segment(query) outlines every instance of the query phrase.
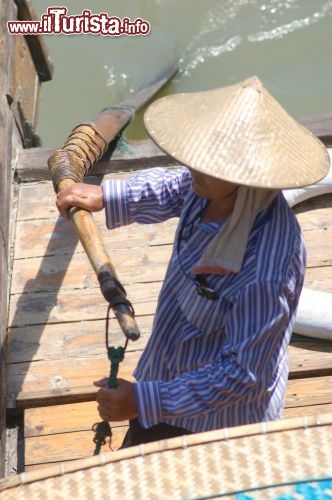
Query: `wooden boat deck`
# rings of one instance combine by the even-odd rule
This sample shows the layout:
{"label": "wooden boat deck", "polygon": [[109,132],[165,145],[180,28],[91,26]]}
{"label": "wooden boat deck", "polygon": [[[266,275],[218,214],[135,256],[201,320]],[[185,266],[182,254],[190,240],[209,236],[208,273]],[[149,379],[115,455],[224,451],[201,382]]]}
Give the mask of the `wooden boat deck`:
{"label": "wooden boat deck", "polygon": [[6,474],[7,452],[6,404],[7,386],[6,366],[7,348],[7,324],[9,300],[11,265],[11,252],[12,216],[14,188],[15,162],[16,151],[23,148],[29,148],[39,144],[40,140],[35,131],[37,124],[40,95],[42,83],[52,79],[53,65],[43,41],[39,35],[10,35],[7,29],[7,21],[16,19],[20,21],[27,21],[33,18],[30,0],[12,0],[1,3],[0,14],[0,147],[1,154],[0,159],[0,286],[0,444],[0,477]]}
{"label": "wooden boat deck", "polygon": [[[24,418],[24,459],[25,471],[58,462],[69,461],[92,456],[94,449],[92,425],[100,420],[96,408],[93,381],[109,373],[109,364],[105,349],[105,320],[107,304],[101,294],[95,275],[70,222],[58,217],[52,183],[49,179],[46,164],[50,151],[40,148],[21,151],[16,164],[17,182],[17,195],[14,226],[13,257],[8,336],[8,411],[14,414],[21,413]],[[134,225],[107,232],[103,212],[95,216],[119,276],[135,309],[141,336],[137,342],[130,342],[119,374],[124,377],[129,377],[148,338],[159,292],[171,251],[176,219],[160,224],[145,226]],[[332,342],[294,335],[289,349],[290,363],[290,376],[287,393],[285,418],[332,412]],[[332,293],[332,195],[325,195],[297,206],[295,210],[304,233],[308,251],[308,265],[305,285]],[[105,177],[113,176],[119,178],[131,176],[133,171],[109,173],[110,164],[115,169],[126,167],[136,169],[143,167],[138,158],[145,157],[144,164],[166,164],[170,161],[148,141],[141,141],[131,151],[128,158],[115,155],[108,165],[99,164],[95,170],[96,175],[87,181],[98,183]],[[113,424],[112,448],[117,449],[126,430],[126,425]],[[114,319],[111,323],[111,344],[123,344],[123,335]],[[101,451],[111,450],[105,444]]]}

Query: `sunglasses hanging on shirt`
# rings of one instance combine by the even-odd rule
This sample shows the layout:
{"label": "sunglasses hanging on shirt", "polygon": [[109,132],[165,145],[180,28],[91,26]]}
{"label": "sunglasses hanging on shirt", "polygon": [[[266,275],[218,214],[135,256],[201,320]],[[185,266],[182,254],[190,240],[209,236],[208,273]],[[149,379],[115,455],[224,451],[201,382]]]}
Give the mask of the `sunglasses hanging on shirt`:
{"label": "sunglasses hanging on shirt", "polygon": [[209,285],[206,277],[202,274],[194,276],[189,275],[184,269],[181,261],[180,254],[180,247],[182,241],[187,241],[191,237],[193,230],[194,225],[196,221],[200,218],[207,206],[206,204],[193,219],[189,224],[186,224],[190,211],[195,200],[195,198],[188,208],[184,216],[182,225],[178,235],[177,244],[177,254],[180,267],[183,274],[188,278],[194,281],[196,289],[198,295],[209,300],[216,300],[218,297],[218,293]]}
{"label": "sunglasses hanging on shirt", "polygon": [[206,278],[202,275],[197,275],[194,280],[195,282],[197,294],[209,300],[216,300],[218,297],[218,293],[211,287],[209,285]]}

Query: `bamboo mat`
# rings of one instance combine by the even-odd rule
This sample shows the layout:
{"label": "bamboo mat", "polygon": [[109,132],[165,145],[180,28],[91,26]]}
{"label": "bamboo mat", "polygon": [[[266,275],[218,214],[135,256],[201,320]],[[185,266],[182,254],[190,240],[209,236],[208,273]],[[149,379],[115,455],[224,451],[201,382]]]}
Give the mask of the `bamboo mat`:
{"label": "bamboo mat", "polygon": [[[83,500],[100,500],[113,498],[130,500],[148,499],[159,500],[223,498],[264,500],[273,499],[294,499],[329,498],[332,494],[332,413],[317,417],[299,418],[265,424],[257,424],[182,437],[131,448],[55,467],[23,474],[0,482],[0,497],[9,500],[51,500],[73,498]],[[316,490],[327,496],[302,496],[304,491],[312,493]]]}

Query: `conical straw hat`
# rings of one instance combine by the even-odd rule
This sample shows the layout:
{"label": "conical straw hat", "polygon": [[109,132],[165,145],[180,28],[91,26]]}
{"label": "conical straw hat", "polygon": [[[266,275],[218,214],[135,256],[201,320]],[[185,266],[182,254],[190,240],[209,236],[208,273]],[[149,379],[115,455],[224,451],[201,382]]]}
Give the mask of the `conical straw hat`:
{"label": "conical straw hat", "polygon": [[313,134],[291,117],[263,86],[262,82],[255,76],[240,83],[226,87],[202,92],[176,94],[164,97],[151,104],[145,113],[144,121],[147,131],[153,140],[165,151],[179,162],[205,174],[234,183],[250,186],[277,189],[293,188],[313,184],[325,177],[329,168],[329,157],[325,147]]}

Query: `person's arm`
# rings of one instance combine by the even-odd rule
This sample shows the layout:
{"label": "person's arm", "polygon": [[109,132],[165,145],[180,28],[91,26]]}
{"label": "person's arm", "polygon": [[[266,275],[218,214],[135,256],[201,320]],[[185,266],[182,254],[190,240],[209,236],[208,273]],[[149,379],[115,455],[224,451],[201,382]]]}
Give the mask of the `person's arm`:
{"label": "person's arm", "polygon": [[107,180],[102,184],[103,194],[103,202],[105,207],[106,217],[106,225],[110,229],[130,224],[134,222],[141,223],[157,223],[180,215],[184,200],[191,186],[191,176],[189,172],[185,167],[176,169],[154,168],[143,171],[139,173],[129,180]]}
{"label": "person's arm", "polygon": [[70,209],[75,207],[94,212],[106,209],[106,225],[110,229],[135,222],[146,223],[155,223],[180,215],[183,201],[191,186],[191,177],[189,172],[185,167],[176,169],[154,168],[145,170],[128,180],[106,180],[101,186],[81,183],[71,185],[60,191],[57,195],[56,206],[63,217],[68,218]]}
{"label": "person's arm", "polygon": [[291,330],[294,307],[294,300],[290,293],[279,284],[271,283],[257,283],[246,287],[240,292],[227,316],[225,325],[226,339],[223,349],[213,361],[191,372],[182,374],[172,381],[140,381],[135,384],[137,410],[141,426],[148,427],[156,424],[165,418],[180,416],[193,417],[214,412],[243,399],[249,400],[258,391],[264,393],[270,389],[275,379],[279,364],[285,355]]}

